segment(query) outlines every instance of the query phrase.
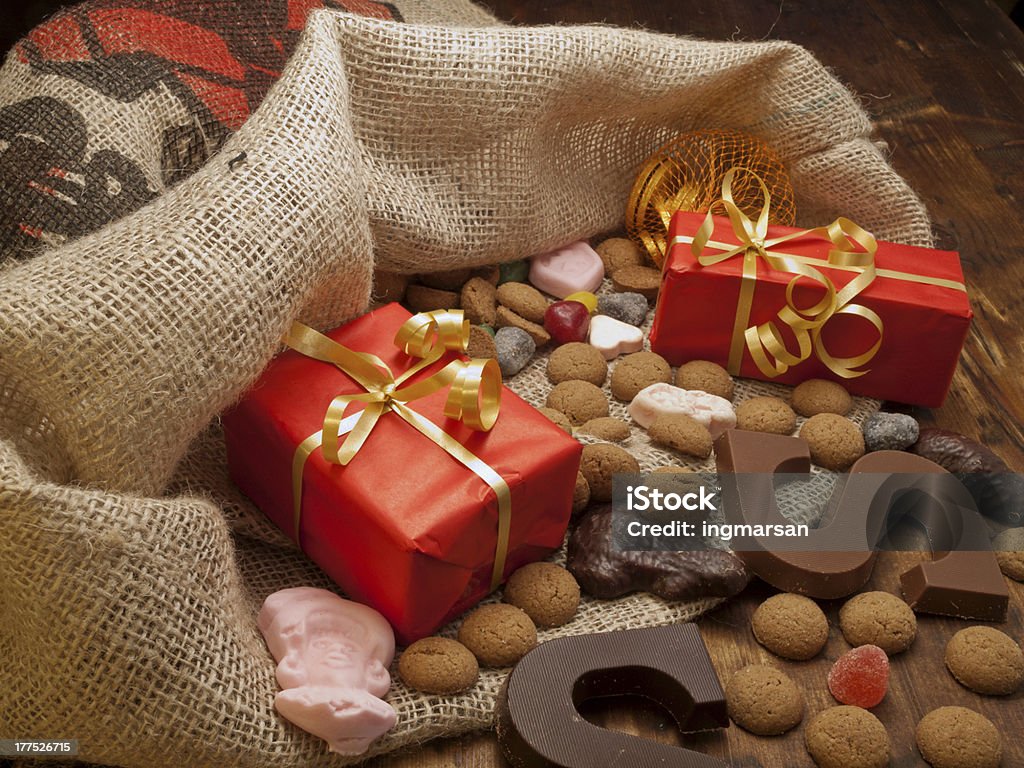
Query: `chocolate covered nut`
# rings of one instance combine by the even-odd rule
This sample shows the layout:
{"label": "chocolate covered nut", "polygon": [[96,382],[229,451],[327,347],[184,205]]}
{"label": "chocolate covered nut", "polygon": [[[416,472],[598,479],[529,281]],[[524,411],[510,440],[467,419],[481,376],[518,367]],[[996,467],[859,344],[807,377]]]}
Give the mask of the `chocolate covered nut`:
{"label": "chocolate covered nut", "polygon": [[818,768],[885,768],[890,765],[891,743],[885,727],[877,717],[863,708],[852,706],[839,706],[829,708],[818,714],[810,721],[805,732],[805,746]]}
{"label": "chocolate covered nut", "polygon": [[819,466],[838,471],[846,470],[866,452],[862,433],[855,423],[844,417],[831,413],[819,413],[806,421],[800,430],[799,437],[807,441],[812,461]]}
{"label": "chocolate covered nut", "polygon": [[608,372],[608,366],[602,354],[589,344],[578,342],[571,342],[558,347],[549,356],[547,367],[547,375],[550,381],[556,384],[573,380],[587,381],[599,387],[604,385]]}
{"label": "chocolate covered nut", "polygon": [[656,300],[660,287],[661,275],[659,270],[651,267],[643,266],[626,266],[615,271],[611,276],[613,284],[615,290],[621,292],[639,293],[647,298],[648,302],[652,303]]}
{"label": "chocolate covered nut", "polygon": [[472,687],[478,679],[479,669],[477,659],[463,644],[451,639],[439,637],[428,637],[417,641],[408,647],[399,660],[399,676],[408,687],[430,694],[448,695],[464,691]]}
{"label": "chocolate covered nut", "polygon": [[788,403],[777,397],[765,396],[758,396],[746,400],[736,407],[737,428],[746,430],[784,435],[789,435],[796,429],[796,415]]}
{"label": "chocolate covered nut", "polygon": [[573,430],[572,425],[567,416],[560,411],[545,406],[537,409],[539,411],[557,425],[572,436]]}
{"label": "chocolate covered nut", "polygon": [[1024,528],[1019,527],[1007,529],[994,538],[992,543],[999,566],[1004,575],[1017,581],[1024,581]]}
{"label": "chocolate covered nut", "polygon": [[781,657],[793,660],[808,660],[820,653],[828,641],[829,629],[827,618],[816,603],[804,596],[788,593],[781,593],[770,598],[756,608],[751,621],[752,631],[758,642],[770,651]]}
{"label": "chocolate covered nut", "polygon": [[580,470],[588,482],[592,500],[602,502],[611,500],[613,475],[617,473],[638,473],[640,469],[638,462],[632,455],[617,446],[606,444],[593,444],[583,446]]}
{"label": "chocolate covered nut", "polygon": [[639,247],[632,241],[626,238],[618,237],[605,239],[594,248],[604,264],[605,274],[612,275],[619,269],[630,266],[641,266],[644,262],[644,256]]}
{"label": "chocolate covered nut", "polygon": [[432,288],[449,291],[457,291],[472,277],[472,269],[468,268],[461,268],[452,270],[418,274],[419,281],[424,285]]}
{"label": "chocolate covered nut", "polygon": [[498,358],[497,349],[494,336],[482,327],[478,325],[473,325],[470,330],[469,340],[467,344],[466,354],[471,358]]}
{"label": "chocolate covered nut", "polygon": [[547,406],[565,414],[574,425],[582,424],[592,419],[608,415],[608,402],[603,392],[595,385],[586,381],[572,380],[559,383],[549,392],[546,402]]}
{"label": "chocolate covered nut", "polygon": [[551,563],[539,562],[526,565],[516,571],[509,577],[504,590],[504,601],[521,609],[540,627],[559,627],[570,621],[576,613],[580,598],[580,588],[572,574],[562,567]]}
{"label": "chocolate covered nut", "polygon": [[578,431],[584,434],[588,434],[610,442],[621,442],[629,438],[631,433],[629,425],[622,420],[614,417],[602,417],[592,419],[582,425]]}
{"label": "chocolate covered nut", "polygon": [[549,303],[539,291],[529,284],[519,282],[506,282],[497,287],[496,295],[498,302],[520,316],[533,323],[542,324]]}
{"label": "chocolate covered nut", "polygon": [[496,324],[499,328],[504,327],[514,327],[522,330],[529,334],[538,348],[542,347],[549,343],[551,339],[550,334],[540,325],[526,319],[504,306],[498,306],[496,312]]}
{"label": "chocolate covered nut", "polygon": [[375,269],[373,275],[373,286],[371,296],[373,301],[383,304],[393,302],[401,302],[404,298],[408,283],[408,276],[392,272]]}
{"label": "chocolate covered nut", "polygon": [[777,668],[765,665],[751,665],[738,670],[729,680],[725,689],[728,712],[731,719],[743,729],[760,736],[780,735],[802,722],[804,711],[804,698],[800,690],[792,680]]}
{"label": "chocolate covered nut", "polygon": [[510,667],[537,645],[536,627],[527,614],[516,606],[500,603],[493,603],[481,606],[468,615],[459,628],[458,640],[470,650],[483,667]]}
{"label": "chocolate covered nut", "polygon": [[809,417],[823,413],[828,413],[844,415],[849,411],[852,405],[852,399],[848,392],[840,385],[831,381],[820,379],[812,379],[803,382],[795,387],[792,393],[792,402],[794,410],[802,416]]}
{"label": "chocolate covered nut", "polygon": [[1024,681],[1024,656],[1019,645],[1008,635],[992,627],[974,626],[959,631],[948,642],[945,653],[945,663],[950,672],[957,681],[971,690],[985,695],[1002,696],[1014,694]]}
{"label": "chocolate covered nut", "polygon": [[497,358],[502,375],[507,379],[520,371],[530,360],[536,349],[536,345],[528,333],[519,328],[511,327],[499,328],[494,339]]}
{"label": "chocolate covered nut", "polygon": [[970,709],[956,706],[946,706],[930,711],[919,723],[916,730],[916,742],[923,758],[934,768],[998,768],[1002,759],[1002,748],[1000,735],[993,723],[982,715]]}
{"label": "chocolate covered nut", "polygon": [[590,493],[589,484],[582,473],[578,472],[577,474],[572,503],[572,514],[576,515],[584,511],[590,503]]}
{"label": "chocolate covered nut", "polygon": [[587,512],[569,538],[567,553],[567,567],[588,594],[601,599],[611,599],[637,591],[649,592],[668,600],[686,600],[711,597],[729,597],[743,591],[752,576],[738,558],[730,552],[715,548],[705,550],[680,552],[660,551],[616,551],[613,547],[611,505],[603,505]]}
{"label": "chocolate covered nut", "polygon": [[671,379],[671,368],[666,360],[660,355],[647,351],[640,351],[625,356],[616,363],[612,372],[610,386],[613,397],[623,401],[631,401],[641,390],[655,383],[668,383]]}
{"label": "chocolate covered nut", "polygon": [[897,596],[882,591],[871,591],[856,595],[844,604],[840,610],[839,618],[840,628],[847,642],[853,646],[874,645],[879,647],[890,656],[906,651],[916,638],[917,628],[916,617],[909,605]]}
{"label": "chocolate covered nut", "polygon": [[503,751],[513,768],[610,768],[614,766],[673,766],[677,768],[725,768],[724,762],[704,754],[594,726],[581,717],[576,705],[583,699],[629,693],[642,695],[663,705],[683,731],[699,731],[728,726],[724,695],[701,638],[694,624],[678,624],[669,626],[557,638],[529,653],[509,674],[497,697],[495,717],[496,734]]}
{"label": "chocolate covered nut", "polygon": [[686,390],[700,390],[723,398],[730,401],[734,393],[734,383],[732,378],[722,366],[709,361],[695,360],[684,364],[678,370],[676,376],[676,386]]}
{"label": "chocolate covered nut", "polygon": [[466,319],[475,324],[495,325],[496,319],[497,300],[495,287],[489,282],[479,277],[473,277],[465,283],[461,290],[460,299],[461,307],[464,311]]}
{"label": "chocolate covered nut", "polygon": [[706,427],[688,415],[675,413],[659,415],[650,426],[648,430],[650,437],[655,443],[667,446],[684,454],[704,459],[711,455],[713,441],[710,433]]}
{"label": "chocolate covered nut", "polygon": [[421,285],[408,285],[405,294],[405,304],[414,312],[426,312],[460,307],[459,294],[451,291],[441,290]]}
{"label": "chocolate covered nut", "polygon": [[917,421],[911,416],[907,414],[876,412],[868,417],[865,421],[862,428],[864,436],[866,449],[870,451],[885,450],[904,450],[917,441],[919,434],[919,426]]}

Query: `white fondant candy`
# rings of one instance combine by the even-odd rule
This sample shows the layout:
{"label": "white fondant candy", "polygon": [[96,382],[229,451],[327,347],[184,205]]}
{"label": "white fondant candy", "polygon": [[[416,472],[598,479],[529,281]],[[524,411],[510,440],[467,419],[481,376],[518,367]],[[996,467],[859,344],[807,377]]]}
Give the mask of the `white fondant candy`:
{"label": "white fondant candy", "polygon": [[579,241],[550,252],[533,257],[530,263],[529,281],[537,288],[562,300],[573,293],[583,291],[593,293],[602,283],[604,276],[604,265],[599,255],[585,241]]}
{"label": "white fondant candy", "polygon": [[641,390],[630,403],[628,410],[632,418],[644,428],[648,428],[659,415],[680,413],[690,416],[708,428],[714,440],[726,430],[736,426],[736,416],[731,403],[724,398],[698,390],[685,390],[666,383],[655,383]]}
{"label": "white fondant candy", "polygon": [[611,317],[603,315],[596,315],[591,318],[588,342],[600,351],[606,360],[611,360],[622,354],[634,352],[642,350],[644,337],[641,329]]}

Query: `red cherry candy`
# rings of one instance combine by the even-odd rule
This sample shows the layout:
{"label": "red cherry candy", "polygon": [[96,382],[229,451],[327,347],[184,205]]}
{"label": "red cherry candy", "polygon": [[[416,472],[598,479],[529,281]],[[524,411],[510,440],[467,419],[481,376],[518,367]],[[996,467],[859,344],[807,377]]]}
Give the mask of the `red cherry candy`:
{"label": "red cherry candy", "polygon": [[869,709],[879,704],[885,696],[887,691],[890,671],[888,658],[884,650],[874,645],[865,645],[853,649],[842,655],[831,668],[828,677],[828,687],[834,698],[843,704]]}
{"label": "red cherry candy", "polygon": [[586,341],[590,323],[590,313],[587,307],[581,302],[564,300],[555,302],[548,306],[544,316],[544,328],[552,337],[556,344]]}

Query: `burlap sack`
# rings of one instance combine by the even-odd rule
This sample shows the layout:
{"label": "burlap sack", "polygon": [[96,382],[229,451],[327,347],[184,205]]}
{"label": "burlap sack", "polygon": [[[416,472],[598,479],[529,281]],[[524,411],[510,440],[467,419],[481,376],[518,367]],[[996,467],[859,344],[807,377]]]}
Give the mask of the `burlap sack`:
{"label": "burlap sack", "polygon": [[[169,187],[156,151],[165,124],[112,135],[153,184],[152,202],[104,227],[26,259],[10,260],[0,271],[0,612],[0,735],[78,739],[87,761],[126,765],[338,765],[345,762],[274,713],[274,663],[255,628],[255,610],[270,591],[299,584],[327,586],[325,578],[228,483],[216,414],[242,392],[279,348],[279,338],[294,317],[325,328],[358,314],[369,301],[372,266],[416,272],[510,259],[621,226],[626,195],[641,159],[674,133],[700,127],[731,127],[755,133],[775,146],[791,168],[802,224],[818,224],[842,213],[887,239],[923,245],[931,241],[924,208],[868,139],[870,124],[850,94],[804,50],[785,43],[711,43],[606,27],[510,28],[481,25],[487,17],[454,0],[440,7],[447,25],[400,24],[325,11],[314,13],[283,74],[251,116],[195,174]],[[399,725],[373,748],[377,752],[487,726],[501,672],[486,672],[473,692],[457,697],[424,697],[396,684],[389,698],[399,712]],[[613,602],[588,601],[572,624],[545,635],[651,625],[695,617],[712,602],[673,604],[642,595]],[[0,73],[0,107],[63,86],[11,55]],[[510,385],[534,403],[542,400],[547,388],[539,359]],[[635,435],[630,444],[646,468],[674,461]],[[403,19],[441,21],[425,2],[401,3]],[[772,386],[741,383],[739,399]],[[104,146],[94,135],[85,155]],[[858,415],[874,407],[861,399]]]}

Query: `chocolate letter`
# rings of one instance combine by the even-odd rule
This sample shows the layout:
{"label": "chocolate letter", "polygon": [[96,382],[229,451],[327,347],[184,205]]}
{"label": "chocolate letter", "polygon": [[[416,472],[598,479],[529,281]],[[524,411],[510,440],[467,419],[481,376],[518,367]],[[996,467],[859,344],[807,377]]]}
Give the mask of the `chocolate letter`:
{"label": "chocolate letter", "polygon": [[576,709],[583,701],[600,696],[638,694],[660,703],[670,712],[683,732],[728,727],[724,693],[695,624],[680,625],[560,638],[546,642],[525,656],[511,671],[498,697],[496,727],[499,742],[511,764],[517,768],[609,768],[613,765],[641,768],[670,765],[682,768],[722,768],[726,764],[711,756],[601,728],[584,720]]}

